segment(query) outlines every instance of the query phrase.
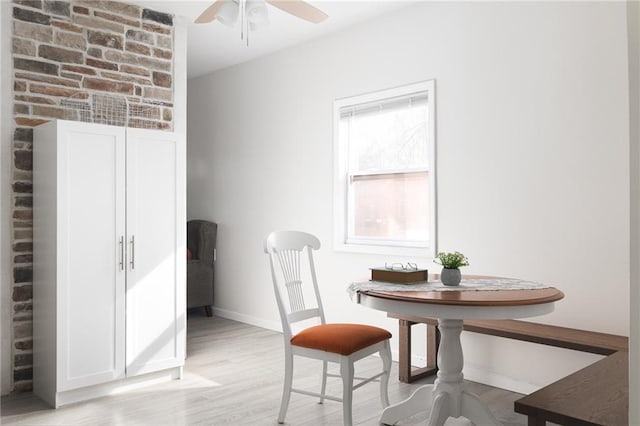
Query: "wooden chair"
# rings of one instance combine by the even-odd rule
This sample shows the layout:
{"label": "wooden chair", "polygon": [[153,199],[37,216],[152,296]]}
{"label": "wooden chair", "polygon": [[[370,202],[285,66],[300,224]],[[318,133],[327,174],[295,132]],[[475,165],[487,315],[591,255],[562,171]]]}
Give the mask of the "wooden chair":
{"label": "wooden chair", "polygon": [[[295,231],[281,231],[272,233],[265,239],[265,251],[269,256],[275,294],[282,324],[285,349],[285,377],[281,405],[277,421],[283,424],[289,403],[291,392],[320,397],[320,403],[327,399],[343,402],[343,424],[352,425],[352,391],[363,385],[380,378],[380,396],[383,407],[389,406],[387,389],[391,364],[391,357],[389,341],[391,334],[386,330],[372,326],[356,324],[326,324],[316,276],[312,250],[320,249],[320,241],[311,234]],[[312,358],[323,361],[322,385],[320,393],[292,388],[294,355]],[[377,352],[381,356],[384,371],[372,377],[361,379],[360,383],[354,385],[354,362]],[[339,363],[341,376],[343,384],[343,392],[342,399],[325,394],[327,376],[335,376],[327,373],[327,362]],[[314,319],[319,325],[309,326],[294,334],[293,327]],[[301,264],[302,253],[306,249],[308,256],[308,263]],[[308,278],[303,281],[302,276],[310,277],[313,290],[302,285],[309,282]],[[304,298],[313,299],[314,306],[308,308]]]}

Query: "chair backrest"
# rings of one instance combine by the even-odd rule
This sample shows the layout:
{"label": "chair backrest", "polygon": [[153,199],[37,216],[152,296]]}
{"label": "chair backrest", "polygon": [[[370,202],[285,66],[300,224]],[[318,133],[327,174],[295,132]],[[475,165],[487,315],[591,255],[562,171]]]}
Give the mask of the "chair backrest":
{"label": "chair backrest", "polygon": [[[312,251],[320,249],[320,241],[313,235],[298,231],[276,231],[266,236],[264,248],[269,257],[275,295],[281,319],[285,341],[289,341],[292,336],[292,325],[298,322],[317,318],[321,324],[325,324],[325,319],[317,281]],[[305,249],[307,253],[307,266],[303,262]],[[313,292],[305,291],[309,284],[313,286]],[[311,295],[315,300],[305,300],[305,296]]]}
{"label": "chair backrest", "polygon": [[187,222],[187,247],[191,252],[194,259],[198,259],[207,264],[214,264],[214,250],[216,249],[217,227],[216,223],[203,220],[191,220]]}

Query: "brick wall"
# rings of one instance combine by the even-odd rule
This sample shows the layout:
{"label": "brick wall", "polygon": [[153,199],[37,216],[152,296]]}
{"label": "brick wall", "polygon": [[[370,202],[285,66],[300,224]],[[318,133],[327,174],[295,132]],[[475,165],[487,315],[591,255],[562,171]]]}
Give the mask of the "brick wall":
{"label": "brick wall", "polygon": [[[32,390],[32,273],[33,269],[32,238],[32,127],[55,118],[117,124],[132,127],[171,129],[173,125],[173,108],[174,90],[173,57],[174,29],[173,16],[136,6],[114,1],[14,0],[12,6],[13,37],[12,41],[14,109],[12,198],[13,266],[12,310],[13,332],[13,369],[14,391]],[[119,112],[115,119],[112,110]]]}

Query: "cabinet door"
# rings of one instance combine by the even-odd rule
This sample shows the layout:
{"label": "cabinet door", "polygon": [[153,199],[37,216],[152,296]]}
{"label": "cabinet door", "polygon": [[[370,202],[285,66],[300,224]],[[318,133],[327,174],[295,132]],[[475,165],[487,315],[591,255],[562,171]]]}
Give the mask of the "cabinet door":
{"label": "cabinet door", "polygon": [[124,377],[125,311],[124,299],[125,275],[120,239],[125,237],[125,134],[123,128],[75,122],[59,122],[58,136],[59,144],[57,170],[58,182],[57,233],[57,265],[58,289],[57,330],[59,338],[57,349],[57,386],[60,391],[106,382]]}
{"label": "cabinet door", "polygon": [[173,133],[142,129],[127,129],[127,237],[128,241],[127,304],[127,324],[126,369],[129,376],[183,365],[185,356],[186,320],[185,314],[186,300],[186,246],[185,143]]}

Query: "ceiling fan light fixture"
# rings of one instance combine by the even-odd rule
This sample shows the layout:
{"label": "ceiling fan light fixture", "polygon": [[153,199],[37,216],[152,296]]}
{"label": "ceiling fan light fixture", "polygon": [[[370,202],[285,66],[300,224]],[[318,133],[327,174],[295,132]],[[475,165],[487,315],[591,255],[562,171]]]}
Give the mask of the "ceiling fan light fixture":
{"label": "ceiling fan light fixture", "polygon": [[263,27],[267,25],[269,21],[268,16],[268,11],[266,3],[264,0],[246,0],[245,7],[245,11],[247,20],[250,26],[251,30],[255,30]]}
{"label": "ceiling fan light fixture", "polygon": [[319,23],[328,18],[327,14],[309,4],[303,0],[216,0],[208,7],[195,19],[194,23],[207,23],[217,20],[226,26],[234,27],[240,16],[241,20],[240,36],[241,40],[246,40],[246,45],[249,46],[249,38],[250,32],[268,25],[269,24],[268,9],[267,5],[273,6],[287,13],[312,23]]}
{"label": "ceiling fan light fixture", "polygon": [[219,9],[216,15],[216,19],[220,21],[223,24],[227,26],[233,27],[238,20],[239,12],[239,5],[236,1],[232,0],[225,0],[222,5]]}

